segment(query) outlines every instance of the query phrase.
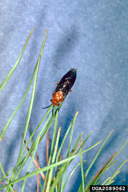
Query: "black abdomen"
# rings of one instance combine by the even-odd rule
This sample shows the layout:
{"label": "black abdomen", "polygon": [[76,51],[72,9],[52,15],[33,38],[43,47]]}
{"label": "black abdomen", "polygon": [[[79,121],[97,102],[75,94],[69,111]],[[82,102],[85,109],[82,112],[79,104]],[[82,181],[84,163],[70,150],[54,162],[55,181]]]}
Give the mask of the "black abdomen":
{"label": "black abdomen", "polygon": [[62,91],[63,93],[63,99],[65,99],[65,98],[72,87],[76,79],[76,70],[78,70],[73,68],[69,70],[61,79],[53,93],[53,94],[58,91]]}

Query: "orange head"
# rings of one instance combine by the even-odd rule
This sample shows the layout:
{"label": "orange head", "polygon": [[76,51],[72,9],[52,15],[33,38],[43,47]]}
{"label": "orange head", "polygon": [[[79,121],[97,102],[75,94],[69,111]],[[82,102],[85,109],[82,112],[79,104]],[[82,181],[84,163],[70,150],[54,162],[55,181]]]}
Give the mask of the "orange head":
{"label": "orange head", "polygon": [[53,93],[52,97],[53,95],[53,99],[51,99],[52,104],[58,106],[59,104],[59,102],[63,101],[64,97],[63,99],[63,92],[62,91],[58,91],[54,93]]}

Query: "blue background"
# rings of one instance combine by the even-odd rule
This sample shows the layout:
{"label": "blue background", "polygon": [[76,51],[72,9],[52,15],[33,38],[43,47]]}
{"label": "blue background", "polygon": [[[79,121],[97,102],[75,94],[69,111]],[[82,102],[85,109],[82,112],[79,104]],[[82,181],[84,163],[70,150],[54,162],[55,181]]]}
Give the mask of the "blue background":
{"label": "blue background", "polygon": [[[95,175],[111,156],[125,143],[128,138],[128,43],[128,1],[115,0],[115,1],[108,0],[104,1],[100,0],[96,1],[89,0],[59,1],[43,1],[39,0],[35,1],[11,1],[6,0],[0,2],[0,81],[0,85],[16,61],[20,53],[30,31],[34,27],[33,33],[19,66],[3,90],[0,95],[0,131],[2,130],[23,96],[27,88],[39,53],[46,29],[48,28],[48,35],[40,67],[36,93],[31,120],[32,131],[33,131],[45,113],[41,108],[50,104],[50,100],[55,86],[55,82],[60,80],[63,75],[71,68],[77,68],[77,79],[72,89],[74,91],[68,95],[59,113],[59,124],[62,128],[61,133],[61,140],[77,110],[79,113],[75,126],[75,131],[73,137],[73,145],[81,132],[83,132],[83,139],[87,136],[92,129],[92,134],[85,146],[85,148],[89,147],[100,140],[104,141],[112,129],[114,132],[102,151],[100,156],[93,167],[87,180],[87,183],[93,175]],[[30,90],[28,95],[9,127],[4,138],[0,143],[0,160],[5,171],[9,171],[15,165],[18,154],[26,119],[31,92]],[[73,192],[77,190],[81,182],[81,175],[79,166],[69,182],[65,191]],[[114,166],[103,175],[101,182],[109,176],[111,176],[119,165],[128,158],[127,145],[117,157],[118,163]],[[114,184],[128,184],[128,164],[124,164]],[[85,172],[96,153],[100,147],[100,145],[88,152],[84,154],[83,159],[87,160],[84,164],[84,170]],[[40,146],[38,150],[40,158],[40,167],[46,166],[45,162],[46,140]],[[33,177],[26,182],[26,190],[31,191],[36,191],[36,177]],[[79,157],[73,161],[67,173],[69,173],[76,163],[80,161]],[[63,160],[66,155],[67,145],[66,141],[62,154]],[[14,187],[15,190],[20,191],[22,182]],[[26,166],[20,176],[23,176],[26,172]],[[50,137],[52,140],[52,127],[50,130]],[[33,165],[31,171],[35,170]],[[27,134],[27,139],[29,138],[29,134]]]}

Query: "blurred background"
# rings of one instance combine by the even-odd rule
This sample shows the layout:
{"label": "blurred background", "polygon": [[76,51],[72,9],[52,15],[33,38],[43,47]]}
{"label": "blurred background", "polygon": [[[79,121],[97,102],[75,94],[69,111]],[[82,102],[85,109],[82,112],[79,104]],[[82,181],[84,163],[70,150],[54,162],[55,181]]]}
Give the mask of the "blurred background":
{"label": "blurred background", "polygon": [[[66,1],[43,1],[39,0],[33,1],[11,1],[6,0],[0,2],[0,85],[16,61],[31,30],[34,26],[34,30],[31,37],[22,59],[18,67],[10,80],[0,94],[0,133],[22,98],[27,88],[36,63],[42,42],[47,28],[48,28],[48,34],[40,67],[34,104],[31,119],[31,127],[33,131],[42,118],[46,111],[41,108],[50,104],[50,100],[56,84],[70,68],[77,68],[77,78],[71,93],[67,96],[59,113],[59,126],[62,126],[60,143],[67,128],[77,111],[79,111],[75,126],[75,131],[73,137],[73,145],[82,131],[84,140],[92,129],[92,134],[86,144],[85,149],[90,146],[99,141],[104,141],[112,129],[114,132],[102,151],[101,154],[90,172],[87,182],[94,176],[112,155],[121,148],[121,147],[128,139],[128,44],[128,1],[123,1],[117,0],[113,1],[109,0],[103,1],[82,0]],[[31,89],[26,98],[7,131],[4,138],[0,143],[0,161],[3,167],[6,172],[13,168],[17,159],[28,110],[31,93]],[[77,191],[81,181],[81,176],[80,167],[78,167],[64,191],[73,192]],[[113,174],[120,164],[128,158],[127,145],[117,157],[118,161],[113,167],[104,174],[100,183]],[[128,164],[125,164],[116,178],[115,184],[123,185],[128,183]],[[86,171],[101,145],[99,145],[82,156],[86,161],[84,164],[84,172]],[[44,141],[38,151],[40,158],[40,168],[46,165],[45,155],[46,149],[46,142]],[[36,191],[36,178],[27,179],[26,188],[30,191]],[[80,156],[72,162],[68,172],[70,172],[76,163],[80,162]],[[62,158],[65,158],[67,147],[66,142],[62,154]],[[18,191],[22,190],[19,182],[14,188]],[[52,140],[53,126],[49,131],[50,137]],[[27,172],[25,167],[20,176],[22,176]],[[28,140],[29,132],[26,138]],[[0,170],[0,177],[2,175]]]}

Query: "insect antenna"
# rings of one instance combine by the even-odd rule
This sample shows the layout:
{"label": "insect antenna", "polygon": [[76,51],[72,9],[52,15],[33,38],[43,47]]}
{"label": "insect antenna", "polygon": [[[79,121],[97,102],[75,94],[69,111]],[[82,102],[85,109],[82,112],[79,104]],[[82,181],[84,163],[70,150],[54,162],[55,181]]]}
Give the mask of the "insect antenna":
{"label": "insect antenna", "polygon": [[43,109],[49,108],[52,104],[46,107],[42,108]]}

